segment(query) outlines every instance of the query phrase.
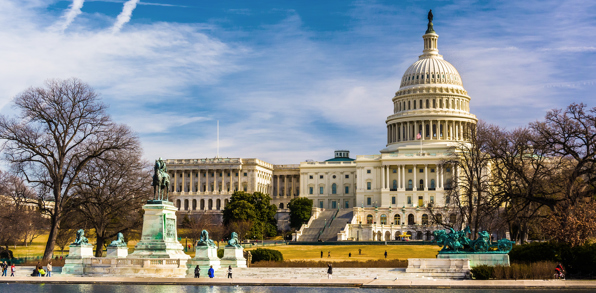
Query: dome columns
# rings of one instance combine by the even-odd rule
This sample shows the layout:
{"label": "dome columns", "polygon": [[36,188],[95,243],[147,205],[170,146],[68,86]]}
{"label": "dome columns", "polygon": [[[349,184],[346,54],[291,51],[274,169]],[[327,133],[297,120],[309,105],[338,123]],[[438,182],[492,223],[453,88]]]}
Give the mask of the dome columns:
{"label": "dome columns", "polygon": [[419,132],[421,135],[421,140],[426,141],[463,141],[469,139],[469,132],[475,124],[475,121],[449,120],[440,119],[425,119],[421,120],[412,120],[396,122],[389,122],[387,126],[387,145],[410,141],[417,141],[416,137]]}

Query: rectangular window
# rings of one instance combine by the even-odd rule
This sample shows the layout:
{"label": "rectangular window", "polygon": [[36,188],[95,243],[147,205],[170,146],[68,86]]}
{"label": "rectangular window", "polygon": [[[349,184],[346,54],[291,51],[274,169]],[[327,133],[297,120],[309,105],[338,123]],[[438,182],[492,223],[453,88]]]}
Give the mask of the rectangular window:
{"label": "rectangular window", "polygon": [[245,193],[246,191],[247,193],[247,187],[245,185],[243,189]]}
{"label": "rectangular window", "polygon": [[320,179],[323,179],[323,175],[320,175]]}
{"label": "rectangular window", "polygon": [[394,173],[397,173],[397,169],[392,169],[393,174]]}
{"label": "rectangular window", "polygon": [[348,179],[349,177],[349,175],[345,175],[345,178]]}
{"label": "rectangular window", "polygon": [[203,173],[203,177],[206,177],[207,173]]}
{"label": "rectangular window", "polygon": [[396,204],[396,197],[394,197],[396,196],[392,197],[392,204]]}
{"label": "rectangular window", "polygon": [[324,187],[321,186],[320,189],[320,194],[323,194],[324,192]]}
{"label": "rectangular window", "polygon": [[371,190],[371,182],[367,182],[367,190]]}
{"label": "rectangular window", "polygon": [[435,171],[434,167],[433,169],[432,167],[430,170],[431,173],[434,173]]}
{"label": "rectangular window", "polygon": [[424,169],[422,167],[420,170],[419,168],[419,173],[424,173]]}
{"label": "rectangular window", "polygon": [[446,170],[446,172],[451,172],[451,168],[449,167],[447,167]]}
{"label": "rectangular window", "polygon": [[247,173],[246,172],[242,175],[245,177],[247,177]]}
{"label": "rectangular window", "polygon": [[311,175],[310,174],[309,179],[313,179],[313,175]]}
{"label": "rectangular window", "polygon": [[408,169],[408,173],[412,173],[412,169]]}
{"label": "rectangular window", "polygon": [[335,201],[330,202],[332,203],[332,209],[337,209],[337,202]]}
{"label": "rectangular window", "polygon": [[322,208],[324,207],[324,205],[323,201],[319,201],[319,207]]}
{"label": "rectangular window", "polygon": [[434,204],[434,196],[430,196],[430,203],[433,204]]}
{"label": "rectangular window", "polygon": [[372,198],[371,197],[367,197],[367,204],[369,207],[372,203]]}
{"label": "rectangular window", "polygon": [[367,174],[370,174],[371,172],[370,168],[368,171],[367,169]]}
{"label": "rectangular window", "polygon": [[235,176],[238,177],[238,173],[235,173]]}
{"label": "rectangular window", "polygon": [[349,192],[349,186],[345,186],[345,194],[348,194]]}
{"label": "rectangular window", "polygon": [[412,204],[412,201],[411,196],[408,196],[407,199],[407,204],[410,204],[408,205]]}
{"label": "rectangular window", "polygon": [[445,204],[449,204],[450,202],[450,198],[448,195],[445,199]]}
{"label": "rectangular window", "polygon": [[313,187],[309,187],[309,194],[311,194],[311,196],[314,192],[314,188]]}
{"label": "rectangular window", "polygon": [[345,206],[344,206],[347,210],[349,207],[349,201],[345,201]]}
{"label": "rectangular window", "polygon": [[420,196],[418,198],[418,206],[421,207],[422,207],[424,203],[423,202],[423,198],[424,197]]}

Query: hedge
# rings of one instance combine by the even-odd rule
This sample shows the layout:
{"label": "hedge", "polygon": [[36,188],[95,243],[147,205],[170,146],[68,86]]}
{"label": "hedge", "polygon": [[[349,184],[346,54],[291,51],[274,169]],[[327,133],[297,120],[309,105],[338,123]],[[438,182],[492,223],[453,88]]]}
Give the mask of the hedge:
{"label": "hedge", "polygon": [[536,242],[522,245],[515,245],[509,254],[511,262],[524,263],[529,263],[542,261],[561,262],[567,272],[567,275],[571,275],[575,277],[587,277],[591,278],[596,276],[596,243],[587,243],[581,246],[572,247],[568,244],[564,243],[544,242]]}
{"label": "hedge", "polygon": [[271,249],[259,248],[256,249],[251,251],[252,257],[252,262],[250,263],[254,263],[260,261],[283,261],[283,254],[279,251]]}

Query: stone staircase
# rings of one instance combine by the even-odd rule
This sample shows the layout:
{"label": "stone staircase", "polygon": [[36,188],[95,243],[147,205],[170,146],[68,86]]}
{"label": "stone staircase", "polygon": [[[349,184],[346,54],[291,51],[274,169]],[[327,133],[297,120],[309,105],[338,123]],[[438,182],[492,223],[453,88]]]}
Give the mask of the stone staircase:
{"label": "stone staircase", "polygon": [[325,228],[327,223],[330,221],[337,211],[338,210],[332,210],[330,211],[321,211],[316,219],[313,220],[309,227],[304,229],[300,238],[299,241],[310,242],[314,242],[318,241],[319,237]]}
{"label": "stone staircase", "polygon": [[346,224],[351,223],[353,216],[353,209],[341,209],[336,211],[337,212],[335,216],[332,220],[327,226],[319,238],[319,240],[324,241],[337,241],[337,234],[341,232],[345,228]]}

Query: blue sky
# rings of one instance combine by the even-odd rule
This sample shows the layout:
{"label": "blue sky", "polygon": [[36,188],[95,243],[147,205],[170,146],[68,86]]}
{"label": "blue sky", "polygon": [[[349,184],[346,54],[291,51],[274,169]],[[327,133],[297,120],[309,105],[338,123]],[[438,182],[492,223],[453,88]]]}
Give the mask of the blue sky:
{"label": "blue sky", "polygon": [[2,113],[11,114],[10,99],[30,86],[42,85],[47,78],[80,77],[100,92],[114,120],[130,125],[140,136],[146,159],[214,157],[216,152],[216,121],[220,119],[220,155],[224,157],[256,157],[275,164],[298,163],[307,159],[323,160],[332,156],[334,149],[349,149],[352,155],[377,154],[385,145],[386,134],[385,119],[393,110],[391,99],[398,89],[401,76],[422,52],[422,35],[426,29],[428,9],[433,9],[440,53],[459,70],[471,100],[471,110],[480,119],[509,128],[517,127],[542,118],[548,109],[565,107],[572,102],[584,102],[593,108],[596,88],[596,2],[592,1],[260,1],[201,1],[197,0],[101,1],[0,0],[0,105]]}

